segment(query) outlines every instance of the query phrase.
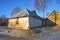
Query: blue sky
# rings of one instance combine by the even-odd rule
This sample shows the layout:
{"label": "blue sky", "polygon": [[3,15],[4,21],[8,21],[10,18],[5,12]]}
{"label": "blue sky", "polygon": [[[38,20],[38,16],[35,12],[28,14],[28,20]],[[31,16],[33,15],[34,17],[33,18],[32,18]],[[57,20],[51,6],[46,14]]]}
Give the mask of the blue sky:
{"label": "blue sky", "polygon": [[[35,9],[38,15],[42,17],[41,14],[42,16],[41,10],[40,12],[34,8],[34,0],[0,0],[0,16],[4,14],[5,16],[6,14],[7,19],[11,14],[12,10],[16,7],[20,7],[21,10],[25,8],[26,5],[27,9],[32,10],[34,10]],[[53,1],[52,5],[51,2],[45,10],[45,16],[46,18],[46,13],[49,13],[53,11],[54,10],[58,11],[59,12],[60,12],[59,8],[60,10],[60,8],[56,1],[57,0],[51,0]]]}

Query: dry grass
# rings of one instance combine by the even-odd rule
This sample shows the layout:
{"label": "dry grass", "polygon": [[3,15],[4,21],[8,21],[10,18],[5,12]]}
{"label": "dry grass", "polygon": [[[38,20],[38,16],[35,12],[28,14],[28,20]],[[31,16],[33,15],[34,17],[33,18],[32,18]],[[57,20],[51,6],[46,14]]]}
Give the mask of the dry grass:
{"label": "dry grass", "polygon": [[[21,38],[22,38],[24,39],[22,40],[27,39],[25,40],[30,39],[32,40],[33,38],[36,39],[34,38],[38,39],[43,38],[47,36],[48,36],[48,37],[56,34],[60,32],[60,26],[56,25],[58,26],[50,27],[37,28],[29,30],[19,30],[11,29],[13,30],[8,29],[10,32],[10,36],[14,35],[15,36]],[[5,30],[2,32],[7,31],[7,29]],[[8,32],[8,34],[9,34],[9,33]]]}
{"label": "dry grass", "polygon": [[53,29],[60,29],[60,25],[55,25],[57,26],[53,27]]}

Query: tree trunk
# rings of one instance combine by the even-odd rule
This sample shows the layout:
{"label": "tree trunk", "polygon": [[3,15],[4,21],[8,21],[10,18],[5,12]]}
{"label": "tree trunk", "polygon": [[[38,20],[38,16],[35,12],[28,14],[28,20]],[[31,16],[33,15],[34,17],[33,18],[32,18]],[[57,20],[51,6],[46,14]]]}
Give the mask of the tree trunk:
{"label": "tree trunk", "polygon": [[42,8],[42,19],[43,17],[42,22],[42,26],[44,26],[44,10]]}

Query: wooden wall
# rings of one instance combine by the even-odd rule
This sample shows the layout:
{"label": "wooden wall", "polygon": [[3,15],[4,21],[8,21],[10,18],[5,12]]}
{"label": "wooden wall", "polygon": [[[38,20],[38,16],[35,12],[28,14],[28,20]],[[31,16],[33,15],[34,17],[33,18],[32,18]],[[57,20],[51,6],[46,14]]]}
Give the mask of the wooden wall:
{"label": "wooden wall", "polygon": [[60,19],[57,19],[56,22],[57,25],[60,25]]}
{"label": "wooden wall", "polygon": [[48,18],[50,20],[58,25],[60,25],[60,13],[54,12],[52,12]]}

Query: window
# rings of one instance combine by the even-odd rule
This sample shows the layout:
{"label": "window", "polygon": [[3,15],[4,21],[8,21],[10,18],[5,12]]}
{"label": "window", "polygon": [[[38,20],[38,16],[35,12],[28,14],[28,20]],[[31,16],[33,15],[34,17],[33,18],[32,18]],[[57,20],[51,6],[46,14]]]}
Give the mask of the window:
{"label": "window", "polygon": [[16,24],[20,24],[18,22],[18,18],[17,17]]}

